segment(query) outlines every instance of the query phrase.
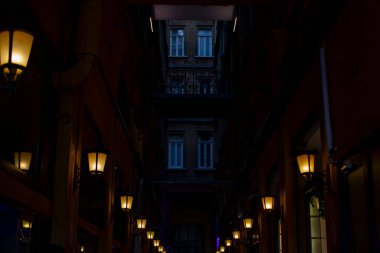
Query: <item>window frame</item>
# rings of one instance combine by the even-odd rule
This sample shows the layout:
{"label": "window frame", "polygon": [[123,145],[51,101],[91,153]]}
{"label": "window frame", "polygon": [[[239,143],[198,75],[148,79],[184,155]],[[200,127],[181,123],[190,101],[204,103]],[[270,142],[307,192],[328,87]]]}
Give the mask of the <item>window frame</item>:
{"label": "window frame", "polygon": [[[184,153],[185,145],[185,136],[184,131],[169,131],[168,134],[168,156],[167,168],[170,169],[184,169],[184,159],[185,151]],[[174,164],[170,163],[172,162],[172,156],[171,158],[172,150],[172,144],[176,145],[175,146],[175,150],[174,153],[175,157],[174,160],[175,160]],[[172,135],[173,137],[176,135],[181,135],[182,138],[180,142],[180,140],[171,139]],[[180,146],[180,153],[181,151],[180,157],[180,161],[176,160],[178,159],[178,143]]]}
{"label": "window frame", "polygon": [[[205,131],[206,132],[198,132],[197,137],[197,168],[200,169],[214,169],[214,133]],[[211,161],[207,161],[207,158],[206,145],[210,145],[210,160]],[[208,141],[202,140],[201,139],[201,135],[210,135],[210,139]],[[204,145],[204,152],[202,156],[201,154],[201,145]],[[201,166],[201,157],[203,156],[204,162],[204,166]],[[209,162],[210,166],[207,166],[208,162]]]}
{"label": "window frame", "polygon": [[[197,57],[213,57],[213,32],[212,27],[202,27],[197,29]],[[210,35],[200,35],[201,30],[202,31],[209,31],[210,33]],[[203,50],[204,54],[201,54],[201,48],[204,46]],[[207,54],[207,46],[209,46],[209,54]],[[204,43],[202,43],[201,44],[201,39],[204,39]]]}
{"label": "window frame", "polygon": [[[169,30],[169,57],[185,57],[185,31],[184,27],[171,27]],[[176,38],[175,53],[176,54],[172,54],[172,50],[173,40],[174,36]],[[178,38],[182,38],[182,52],[179,52],[179,49]],[[181,30],[183,31],[183,36],[173,34],[174,31],[178,31]],[[183,54],[180,54],[181,53]]]}

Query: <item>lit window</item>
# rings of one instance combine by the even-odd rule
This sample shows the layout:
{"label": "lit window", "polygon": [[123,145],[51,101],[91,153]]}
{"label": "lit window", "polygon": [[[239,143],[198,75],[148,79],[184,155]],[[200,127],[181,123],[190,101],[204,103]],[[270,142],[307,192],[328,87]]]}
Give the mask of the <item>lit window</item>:
{"label": "lit window", "polygon": [[212,56],[212,31],[209,29],[205,30],[198,30],[198,56]]}
{"label": "lit window", "polygon": [[211,133],[203,133],[198,135],[198,168],[213,168],[213,138]]}
{"label": "lit window", "polygon": [[[317,208],[317,203],[313,203],[312,205],[311,202],[309,206],[310,218],[310,230],[311,248],[311,252],[314,253],[327,253],[326,228],[326,221],[324,217],[320,215],[320,214]],[[313,198],[314,200],[317,198]]]}
{"label": "lit window", "polygon": [[168,168],[183,168],[183,160],[184,138],[183,133],[177,132],[175,133],[170,133],[169,135],[168,148]]}
{"label": "lit window", "polygon": [[170,32],[170,56],[184,56],[184,30],[182,29],[171,29]]}

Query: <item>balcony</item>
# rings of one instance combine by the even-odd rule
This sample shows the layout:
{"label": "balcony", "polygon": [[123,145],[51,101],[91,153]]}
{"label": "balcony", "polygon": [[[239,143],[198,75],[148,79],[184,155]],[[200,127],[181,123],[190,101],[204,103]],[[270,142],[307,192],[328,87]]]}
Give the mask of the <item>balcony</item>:
{"label": "balcony", "polygon": [[190,117],[205,117],[211,115],[226,115],[231,111],[234,97],[231,71],[225,71],[209,69],[201,69],[171,69],[155,71],[154,77],[153,94],[153,100],[154,108],[157,113],[164,114],[169,117],[185,116]]}
{"label": "balcony", "polygon": [[155,71],[154,80],[154,95],[179,96],[181,97],[186,96],[209,96],[232,95],[232,87],[231,83],[232,78],[231,71],[207,69],[168,69],[166,70],[161,70]]}

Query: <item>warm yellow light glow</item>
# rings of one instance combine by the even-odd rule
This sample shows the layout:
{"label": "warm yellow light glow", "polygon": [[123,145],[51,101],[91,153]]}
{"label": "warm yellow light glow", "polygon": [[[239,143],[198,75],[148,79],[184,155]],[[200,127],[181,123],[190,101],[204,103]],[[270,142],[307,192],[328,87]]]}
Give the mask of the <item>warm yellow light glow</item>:
{"label": "warm yellow light glow", "polygon": [[156,233],[152,230],[147,230],[147,239],[152,240],[154,237],[154,233]]}
{"label": "warm yellow light glow", "polygon": [[5,64],[9,63],[9,54],[10,36],[10,32],[8,31],[4,31],[0,32],[0,66],[2,66]]}
{"label": "warm yellow light glow", "polygon": [[4,31],[0,32],[0,66],[8,81],[14,81],[18,80],[22,72],[27,66],[33,42],[33,36],[29,33],[19,30],[15,30],[13,31]]}
{"label": "warm yellow light glow", "polygon": [[22,220],[22,228],[25,229],[31,229],[32,227],[32,222],[26,220]]}
{"label": "warm yellow light glow", "polygon": [[223,252],[221,253],[225,252],[225,246],[220,246],[220,252]]}
{"label": "warm yellow light glow", "polygon": [[226,247],[230,247],[232,243],[232,240],[228,238],[226,240],[225,238],[225,243]]}
{"label": "warm yellow light glow", "polygon": [[272,196],[263,196],[262,199],[263,209],[267,211],[271,211],[274,207],[274,197]]}
{"label": "warm yellow light glow", "polygon": [[158,246],[158,250],[159,252],[163,252],[164,250],[164,246],[160,245],[162,246]]}
{"label": "warm yellow light glow", "polygon": [[156,247],[160,246],[160,240],[158,239],[154,239],[153,242],[154,247]]}
{"label": "warm yellow light glow", "polygon": [[303,154],[298,156],[297,157],[297,161],[300,173],[305,177],[309,177],[310,175],[314,173],[314,169],[315,155],[311,154]]}
{"label": "warm yellow light glow", "polygon": [[217,249],[215,253],[220,253],[219,249],[218,251]]}
{"label": "warm yellow light glow", "polygon": [[236,239],[240,239],[240,231],[238,230],[234,230],[232,233],[233,239],[238,240]]}
{"label": "warm yellow light glow", "polygon": [[89,171],[93,174],[98,174],[103,173],[106,161],[107,155],[106,153],[96,152],[91,152],[93,153],[88,153]]}
{"label": "warm yellow light glow", "polygon": [[253,219],[251,218],[244,218],[243,221],[244,224],[244,228],[248,229],[252,228],[253,224]]}
{"label": "warm yellow light glow", "polygon": [[137,218],[136,220],[137,228],[139,229],[143,229],[141,230],[145,229],[147,221],[145,218]]}
{"label": "warm yellow light glow", "polygon": [[84,246],[80,246],[80,252],[85,252],[85,247]]}
{"label": "warm yellow light glow", "polygon": [[126,211],[130,211],[132,209],[133,197],[134,196],[128,195],[122,195],[124,196],[120,196],[121,208],[122,210]]}
{"label": "warm yellow light glow", "polygon": [[15,166],[16,168],[24,171],[28,171],[30,166],[32,155],[32,153],[28,152],[14,152],[14,160]]}

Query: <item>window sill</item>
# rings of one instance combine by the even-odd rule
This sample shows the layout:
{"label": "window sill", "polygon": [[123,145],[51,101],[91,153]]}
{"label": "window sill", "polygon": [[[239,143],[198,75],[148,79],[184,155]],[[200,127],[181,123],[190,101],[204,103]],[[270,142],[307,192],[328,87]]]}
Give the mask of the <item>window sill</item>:
{"label": "window sill", "polygon": [[188,58],[188,56],[187,55],[181,56],[170,56],[170,55],[167,57],[172,58]]}
{"label": "window sill", "polygon": [[210,58],[214,58],[214,56],[194,56],[194,58],[206,58],[204,59]]}

